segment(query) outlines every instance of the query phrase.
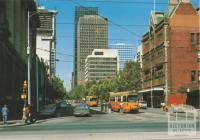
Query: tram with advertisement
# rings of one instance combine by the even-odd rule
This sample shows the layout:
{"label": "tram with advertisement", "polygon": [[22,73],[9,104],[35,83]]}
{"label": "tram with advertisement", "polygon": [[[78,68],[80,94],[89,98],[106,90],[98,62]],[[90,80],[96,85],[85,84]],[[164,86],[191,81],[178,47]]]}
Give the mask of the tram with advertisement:
{"label": "tram with advertisement", "polygon": [[85,103],[89,106],[98,106],[98,97],[96,96],[86,96],[86,100]]}
{"label": "tram with advertisement", "polygon": [[111,110],[114,111],[126,113],[131,112],[139,112],[140,107],[139,104],[139,99],[137,94],[133,92],[129,91],[124,91],[126,92],[110,92],[109,95],[110,93],[109,99]]}

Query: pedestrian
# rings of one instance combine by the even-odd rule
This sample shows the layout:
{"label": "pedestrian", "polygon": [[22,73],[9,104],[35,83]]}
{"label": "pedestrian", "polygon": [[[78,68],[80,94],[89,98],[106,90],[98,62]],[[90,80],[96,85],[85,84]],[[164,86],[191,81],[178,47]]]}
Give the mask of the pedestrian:
{"label": "pedestrian", "polygon": [[4,125],[7,124],[7,119],[9,110],[8,109],[6,104],[5,104],[1,111],[2,112],[3,122]]}
{"label": "pedestrian", "polygon": [[31,107],[28,109],[30,109],[30,113],[29,118],[30,116],[30,122],[33,123],[37,120],[37,114],[33,104],[29,106]]}
{"label": "pedestrian", "polygon": [[108,106],[108,113],[111,113],[111,103],[109,101]]}
{"label": "pedestrian", "polygon": [[30,110],[29,105],[25,105],[23,109],[23,116],[24,114],[23,118],[25,121],[25,123],[28,123],[28,121],[30,118]]}
{"label": "pedestrian", "polygon": [[26,121],[24,120],[28,119],[26,117],[26,105],[27,107],[26,103],[23,108],[23,113],[22,120]]}

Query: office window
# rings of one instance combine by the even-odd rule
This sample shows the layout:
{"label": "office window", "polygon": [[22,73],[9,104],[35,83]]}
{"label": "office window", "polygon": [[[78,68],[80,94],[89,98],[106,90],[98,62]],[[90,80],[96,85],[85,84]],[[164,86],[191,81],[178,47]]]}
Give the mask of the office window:
{"label": "office window", "polygon": [[195,81],[195,79],[196,71],[191,71],[191,81]]}

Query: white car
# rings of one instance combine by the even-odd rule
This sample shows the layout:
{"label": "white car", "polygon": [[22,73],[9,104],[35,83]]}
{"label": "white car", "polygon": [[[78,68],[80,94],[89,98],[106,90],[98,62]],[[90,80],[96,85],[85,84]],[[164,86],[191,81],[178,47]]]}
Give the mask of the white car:
{"label": "white car", "polygon": [[139,104],[140,108],[147,109],[147,102],[145,101],[139,101]]}
{"label": "white car", "polygon": [[193,106],[189,105],[182,104],[180,105],[171,105],[171,107],[170,112],[173,113],[178,113],[191,112],[195,111],[195,108]]}

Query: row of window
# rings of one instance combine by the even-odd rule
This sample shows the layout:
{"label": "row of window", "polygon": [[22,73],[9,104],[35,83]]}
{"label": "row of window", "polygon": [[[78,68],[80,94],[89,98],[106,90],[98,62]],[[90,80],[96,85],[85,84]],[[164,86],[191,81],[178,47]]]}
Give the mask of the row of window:
{"label": "row of window", "polygon": [[100,69],[102,70],[98,69],[90,69],[89,72],[114,72],[115,74],[116,70],[117,69],[109,69],[111,70],[107,69]]}
{"label": "row of window", "polygon": [[154,60],[164,56],[164,51],[163,47],[159,47],[157,48],[155,49],[157,50],[152,51],[144,56],[143,57],[143,63],[145,64],[152,60]]}
{"label": "row of window", "polygon": [[113,66],[109,65],[103,65],[105,66],[99,65],[90,65],[89,68],[92,69],[92,68],[97,69],[106,69],[115,68],[117,66],[115,65],[111,65]]}
{"label": "row of window", "polygon": [[192,72],[191,70],[191,81],[200,81],[200,70],[197,71],[193,70]]}
{"label": "row of window", "polygon": [[190,41],[191,47],[193,47],[194,49],[195,45],[196,44],[200,44],[200,33],[191,33],[190,36]]}
{"label": "row of window", "polygon": [[94,77],[101,76],[116,76],[116,73],[91,73],[87,75],[90,76],[96,76]]}

